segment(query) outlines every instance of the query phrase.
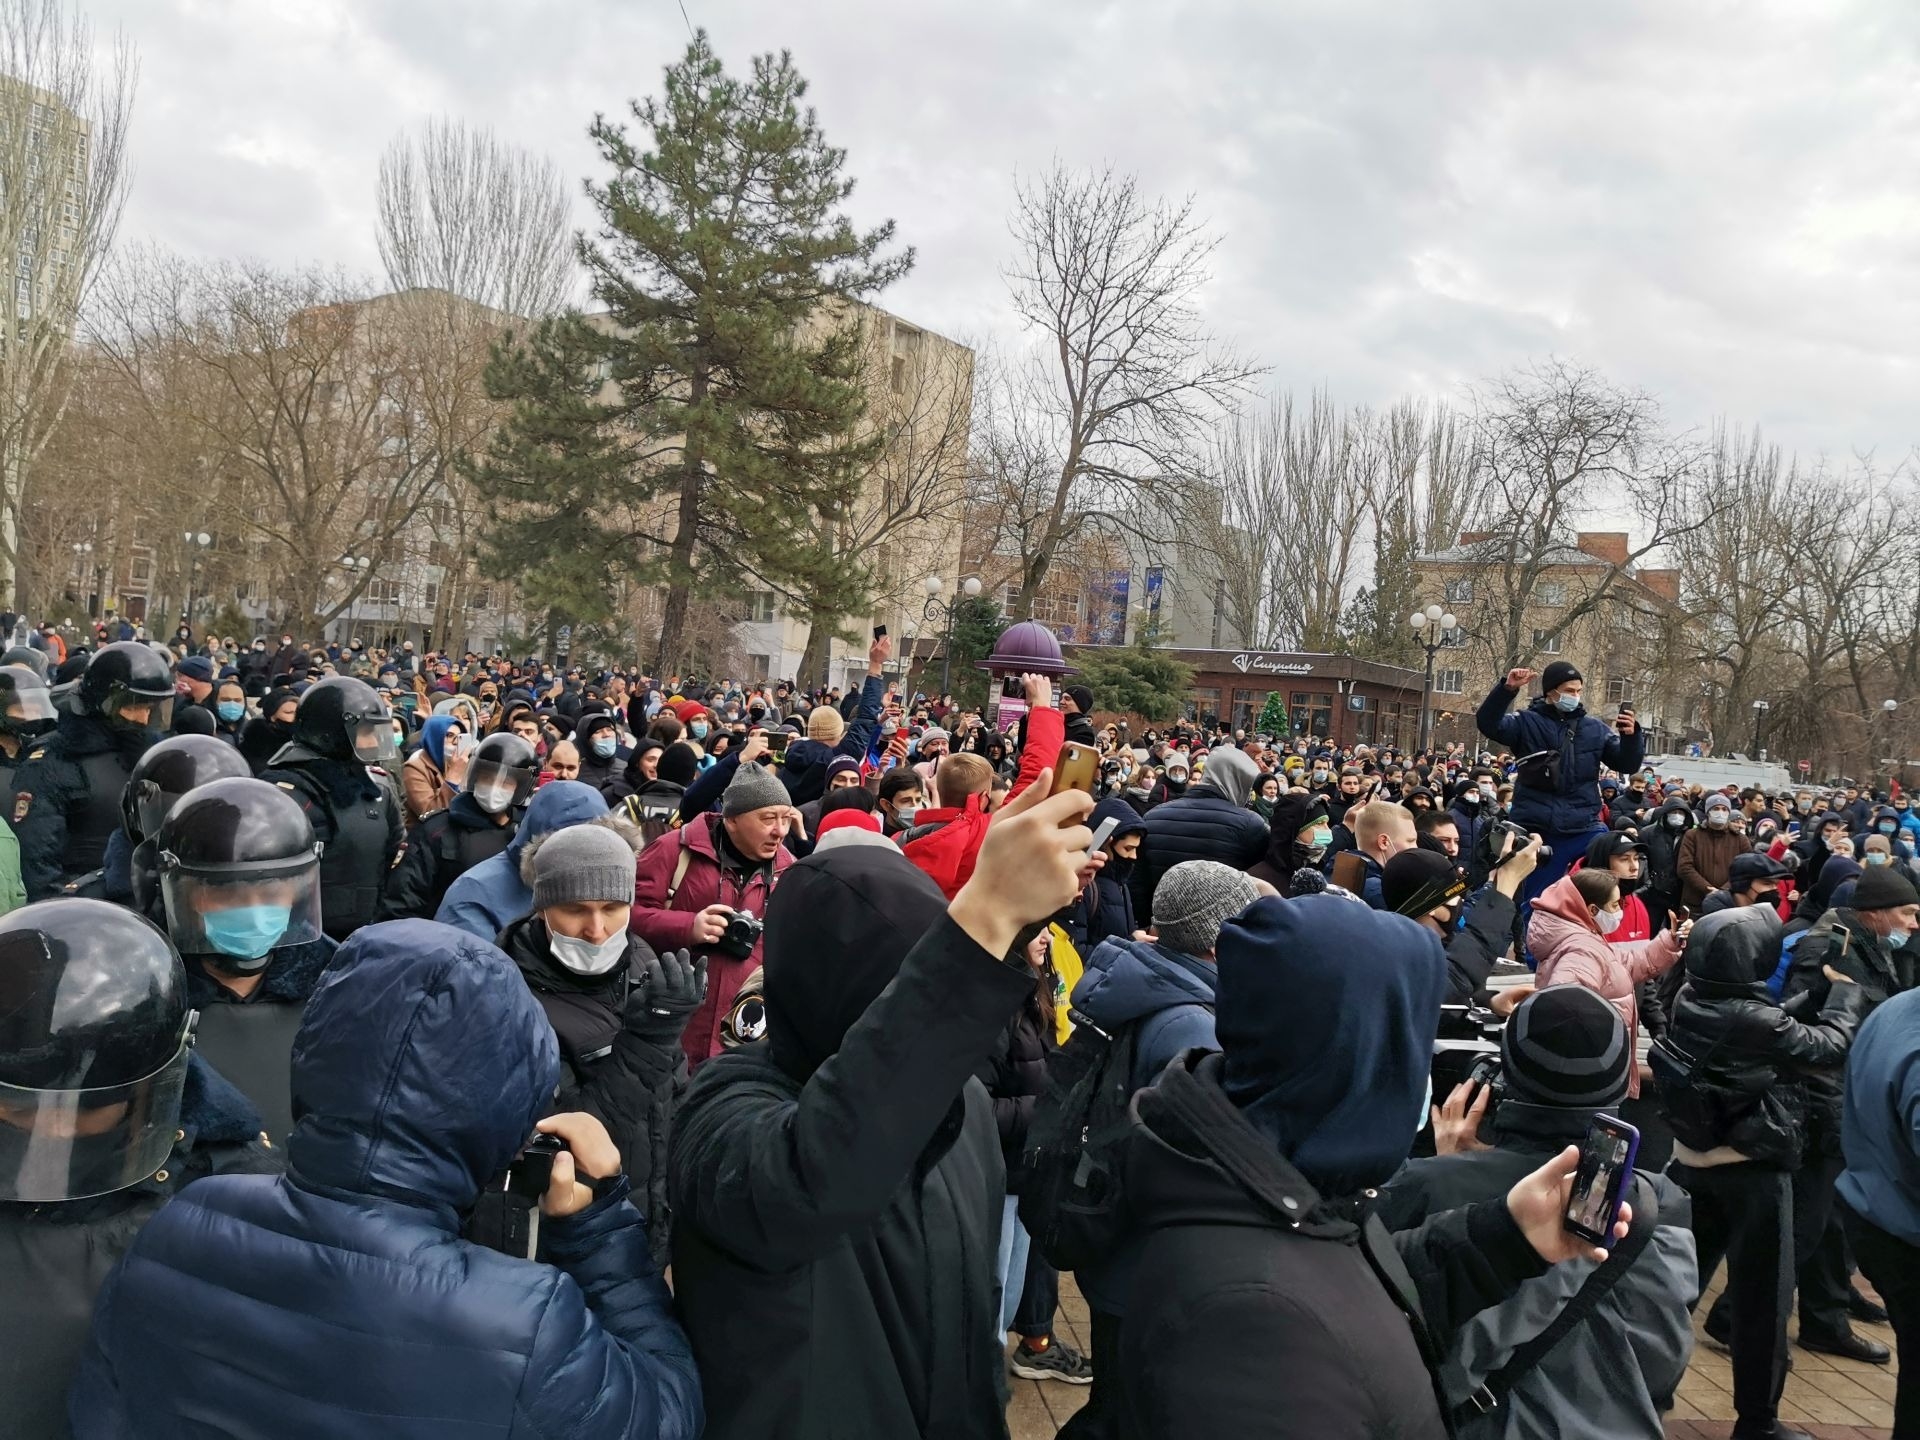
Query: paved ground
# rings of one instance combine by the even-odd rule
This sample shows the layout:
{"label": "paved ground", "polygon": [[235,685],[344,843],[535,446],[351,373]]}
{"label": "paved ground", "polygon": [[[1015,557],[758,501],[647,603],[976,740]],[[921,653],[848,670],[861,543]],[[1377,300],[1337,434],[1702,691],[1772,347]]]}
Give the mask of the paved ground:
{"label": "paved ground", "polygon": [[[1891,1432],[1895,1366],[1874,1366],[1811,1353],[1796,1346],[1792,1350],[1794,1368],[1787,1380],[1780,1418],[1803,1425],[1821,1440],[1885,1440]],[[1666,1428],[1670,1440],[1726,1440],[1732,1420],[1730,1358],[1699,1337],[1694,1358]],[[1062,1423],[1084,1403],[1086,1389],[1054,1382],[1032,1382],[1013,1379],[1009,1418],[1013,1440],[1051,1440]],[[1085,1304],[1069,1277],[1061,1277],[1060,1335],[1082,1349],[1088,1348],[1088,1319]],[[1892,1347],[1892,1331],[1884,1326],[1862,1326],[1860,1331]]]}

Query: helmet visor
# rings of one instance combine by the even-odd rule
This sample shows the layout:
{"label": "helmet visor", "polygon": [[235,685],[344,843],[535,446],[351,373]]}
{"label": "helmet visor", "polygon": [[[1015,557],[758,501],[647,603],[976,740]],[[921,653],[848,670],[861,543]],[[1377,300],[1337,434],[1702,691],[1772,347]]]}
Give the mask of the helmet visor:
{"label": "helmet visor", "polygon": [[43,1203],[82,1199],[118,1191],[153,1176],[165,1162],[175,1142],[191,1047],[184,1032],[176,1054],[152,1074],[130,1083],[87,1090],[40,1090],[0,1084],[0,1202]]}
{"label": "helmet visor", "polygon": [[165,731],[171,728],[174,700],[173,695],[159,696],[140,693],[122,685],[114,685],[109,691],[101,709],[102,716],[112,724],[134,729],[152,729]]}
{"label": "helmet visor", "polygon": [[264,968],[272,950],[317,940],[322,930],[317,846],[314,854],[293,859],[235,865],[217,870],[189,870],[162,859],[161,892],[171,938],[181,953],[214,957],[227,968],[244,971]]}
{"label": "helmet visor", "polygon": [[50,691],[43,689],[15,689],[8,698],[3,712],[0,712],[0,729],[16,734],[35,735],[44,733],[57,724],[58,714]]}
{"label": "helmet visor", "polygon": [[489,815],[498,815],[526,802],[534,789],[537,773],[531,769],[505,766],[491,760],[474,762],[467,778],[466,787],[480,808]]}
{"label": "helmet visor", "polygon": [[387,766],[399,763],[398,742],[390,716],[363,720],[350,727],[349,737],[355,758],[368,765]]}

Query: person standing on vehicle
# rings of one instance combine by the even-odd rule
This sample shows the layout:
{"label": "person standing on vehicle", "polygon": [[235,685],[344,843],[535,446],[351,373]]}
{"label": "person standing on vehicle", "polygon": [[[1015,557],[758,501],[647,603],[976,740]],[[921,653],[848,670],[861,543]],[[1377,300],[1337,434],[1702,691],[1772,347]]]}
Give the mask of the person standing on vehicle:
{"label": "person standing on vehicle", "polygon": [[1523,710],[1508,714],[1509,708],[1535,676],[1534,670],[1518,666],[1496,683],[1475,715],[1480,734],[1522,758],[1515,777],[1511,820],[1544,839],[1540,862],[1520,896],[1523,911],[1551,884],[1563,877],[1605,827],[1601,822],[1600,771],[1603,765],[1623,773],[1637,768],[1644,757],[1645,741],[1630,707],[1624,707],[1610,724],[1585,712],[1584,679],[1572,663],[1555,660],[1541,674],[1543,694]]}

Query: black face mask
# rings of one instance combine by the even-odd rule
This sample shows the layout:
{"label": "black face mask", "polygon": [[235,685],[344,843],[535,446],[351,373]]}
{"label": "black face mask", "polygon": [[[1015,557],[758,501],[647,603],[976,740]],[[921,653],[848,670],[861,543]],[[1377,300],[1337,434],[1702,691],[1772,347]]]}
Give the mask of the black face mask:
{"label": "black face mask", "polygon": [[1644,883],[1643,879],[1639,877],[1618,877],[1618,888],[1623,896],[1630,895],[1641,889]]}
{"label": "black face mask", "polygon": [[1773,890],[1757,892],[1751,903],[1757,906],[1776,906],[1778,902],[1778,892]]}

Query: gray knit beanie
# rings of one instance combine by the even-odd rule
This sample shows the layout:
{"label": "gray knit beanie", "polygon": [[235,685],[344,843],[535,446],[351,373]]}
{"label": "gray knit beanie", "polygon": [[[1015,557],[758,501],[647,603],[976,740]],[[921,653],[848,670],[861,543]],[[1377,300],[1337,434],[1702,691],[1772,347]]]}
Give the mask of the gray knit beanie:
{"label": "gray knit beanie", "polygon": [[754,763],[740,766],[723,794],[722,815],[730,818],[770,806],[786,806],[793,803],[785,786],[769,767]]}
{"label": "gray knit beanie", "polygon": [[567,827],[546,837],[534,858],[532,882],[535,909],[571,902],[633,902],[636,880],[635,853],[628,841],[607,826],[589,823]]}
{"label": "gray knit beanie", "polygon": [[1151,897],[1153,928],[1162,946],[1189,955],[1205,955],[1214,952],[1222,925],[1259,897],[1249,876],[1220,862],[1200,860],[1177,863],[1162,875]]}

